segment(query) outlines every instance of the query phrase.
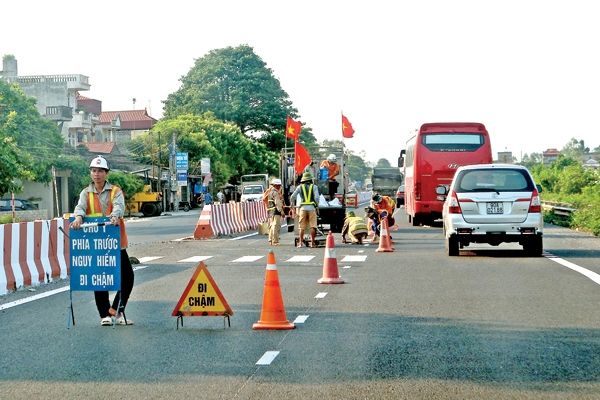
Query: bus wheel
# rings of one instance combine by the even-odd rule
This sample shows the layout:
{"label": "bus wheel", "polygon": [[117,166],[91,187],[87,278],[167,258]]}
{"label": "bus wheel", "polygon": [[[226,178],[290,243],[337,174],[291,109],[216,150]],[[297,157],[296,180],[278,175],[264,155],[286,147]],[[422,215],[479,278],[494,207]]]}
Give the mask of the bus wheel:
{"label": "bus wheel", "polygon": [[420,220],[421,218],[416,216],[416,214],[412,219],[412,226],[419,226],[420,224]]}

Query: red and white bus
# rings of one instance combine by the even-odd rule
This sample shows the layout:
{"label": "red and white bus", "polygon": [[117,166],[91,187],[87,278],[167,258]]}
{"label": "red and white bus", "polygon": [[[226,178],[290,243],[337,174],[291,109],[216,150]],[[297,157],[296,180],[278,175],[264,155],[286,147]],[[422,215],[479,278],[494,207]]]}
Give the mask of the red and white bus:
{"label": "red and white bus", "polygon": [[405,149],[400,152],[399,167],[404,167],[405,191],[405,207],[409,222],[416,226],[422,223],[429,224],[441,217],[443,202],[444,198],[439,198],[436,192],[437,185],[449,185],[458,167],[464,165],[492,163],[492,153],[489,135],[484,125],[480,123],[466,122],[468,123],[425,123],[408,139]]}

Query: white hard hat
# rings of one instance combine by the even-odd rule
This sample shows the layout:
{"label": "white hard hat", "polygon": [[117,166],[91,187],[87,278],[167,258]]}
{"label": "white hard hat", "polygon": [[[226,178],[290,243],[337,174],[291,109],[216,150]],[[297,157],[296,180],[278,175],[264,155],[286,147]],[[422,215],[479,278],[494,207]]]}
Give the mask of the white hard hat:
{"label": "white hard hat", "polygon": [[100,168],[104,169],[108,171],[109,167],[107,161],[104,157],[100,156],[96,156],[91,162],[89,167],[92,168]]}
{"label": "white hard hat", "polygon": [[276,178],[274,178],[271,183],[273,184],[271,185],[281,185],[282,183],[282,181],[280,179]]}
{"label": "white hard hat", "polygon": [[328,155],[327,160],[331,162],[335,162],[337,159],[336,155],[334,154],[329,154],[329,157]]}

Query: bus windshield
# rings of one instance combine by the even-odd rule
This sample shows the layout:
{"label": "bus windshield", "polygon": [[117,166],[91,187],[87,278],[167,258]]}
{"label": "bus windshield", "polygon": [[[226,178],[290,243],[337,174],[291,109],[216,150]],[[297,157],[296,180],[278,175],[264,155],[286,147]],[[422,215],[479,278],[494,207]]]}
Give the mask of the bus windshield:
{"label": "bus windshield", "polygon": [[482,134],[464,133],[430,133],[422,136],[422,144],[431,151],[444,152],[470,152],[475,151],[481,147],[484,143],[484,137]]}

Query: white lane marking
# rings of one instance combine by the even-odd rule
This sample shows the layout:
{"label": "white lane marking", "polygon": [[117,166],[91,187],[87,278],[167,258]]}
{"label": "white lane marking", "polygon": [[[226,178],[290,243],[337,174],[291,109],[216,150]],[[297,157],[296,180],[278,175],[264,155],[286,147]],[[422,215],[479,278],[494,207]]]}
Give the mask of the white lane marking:
{"label": "white lane marking", "polygon": [[555,262],[568,268],[585,276],[594,282],[600,285],[600,275],[585,268],[579,266],[575,264],[563,259],[553,255],[550,253],[545,253],[544,256],[550,260]]}
{"label": "white lane marking", "polygon": [[300,315],[296,317],[296,318],[293,322],[294,324],[298,324],[303,323],[308,319],[309,315]]}
{"label": "white lane marking", "polygon": [[228,240],[230,240],[234,241],[257,235],[258,233],[259,232],[256,232],[249,234],[237,237],[235,237]]}
{"label": "white lane marking", "polygon": [[314,298],[318,299],[322,299],[322,298],[326,297],[327,293],[328,292],[319,292]]}
{"label": "white lane marking", "polygon": [[367,256],[368,255],[347,255],[340,261],[343,262],[363,262],[366,260]]}
{"label": "white lane marking", "polygon": [[303,256],[294,256],[287,260],[285,261],[288,262],[307,262],[312,260],[316,256],[309,255],[305,255]]}
{"label": "white lane marking", "polygon": [[69,290],[69,286],[67,286],[62,288],[56,289],[43,293],[38,294],[33,296],[21,299],[1,305],[0,306],[0,311],[31,302],[33,301],[42,299],[51,296],[55,294],[61,293]]}
{"label": "white lane marking", "polygon": [[346,266],[341,267],[344,269],[349,269],[352,267],[348,265]]}
{"label": "white lane marking", "polygon": [[271,363],[277,356],[280,352],[278,351],[266,351],[262,357],[256,362],[256,365],[270,365]]}
{"label": "white lane marking", "polygon": [[143,257],[139,258],[140,263],[145,263],[159,259],[163,258],[163,256],[150,256],[146,257]]}
{"label": "white lane marking", "polygon": [[358,253],[364,253],[364,250],[358,250]]}
{"label": "white lane marking", "polygon": [[[11,302],[0,305],[0,311],[1,311],[41,299],[70,290],[70,285],[42,293],[38,294]],[[138,266],[133,268],[134,271],[147,268],[149,266]]]}
{"label": "white lane marking", "polygon": [[198,262],[206,260],[211,258],[214,256],[194,256],[184,259],[176,261],[180,263],[193,262]]}
{"label": "white lane marking", "polygon": [[[249,234],[237,237],[236,237],[229,239],[229,240],[233,241],[243,239],[249,237],[255,236],[258,235],[258,232],[254,232]],[[287,224],[284,224],[280,227],[283,228],[284,228],[288,226]]]}
{"label": "white lane marking", "polygon": [[241,257],[232,261],[233,262],[253,262],[258,260],[264,257],[265,256],[245,256]]}

